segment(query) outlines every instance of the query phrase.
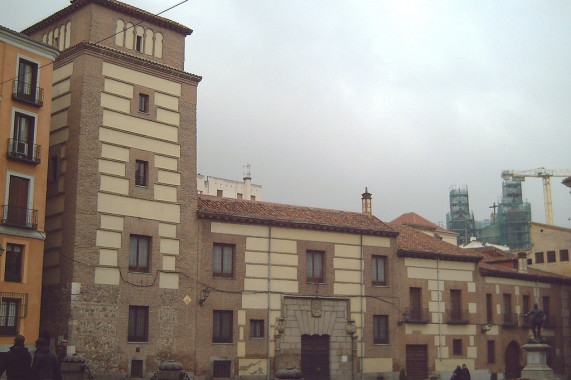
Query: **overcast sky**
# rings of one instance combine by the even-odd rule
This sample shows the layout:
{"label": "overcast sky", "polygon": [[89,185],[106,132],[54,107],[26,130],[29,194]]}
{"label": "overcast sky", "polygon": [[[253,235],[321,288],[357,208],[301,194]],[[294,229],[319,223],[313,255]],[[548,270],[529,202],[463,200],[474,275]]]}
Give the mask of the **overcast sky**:
{"label": "overcast sky", "polygon": [[[571,169],[571,1],[424,1],[190,0],[163,15],[195,30],[186,40],[186,70],[204,77],[198,88],[198,171],[205,175],[241,180],[245,163],[250,163],[253,182],[262,185],[265,201],[356,211],[361,211],[361,196],[366,186],[373,195],[373,214],[387,222],[411,210],[436,223],[445,222],[450,186],[468,186],[471,208],[477,220],[489,218],[489,206],[501,196],[501,171],[505,169],[524,170],[543,166],[549,169]],[[70,4],[68,0],[2,0],[0,24],[19,31]],[[571,194],[558,177],[552,179],[555,224],[571,228]],[[524,196],[532,205],[532,220],[545,223],[541,179],[529,178],[523,185]],[[125,0],[129,4],[157,14],[181,0]]]}

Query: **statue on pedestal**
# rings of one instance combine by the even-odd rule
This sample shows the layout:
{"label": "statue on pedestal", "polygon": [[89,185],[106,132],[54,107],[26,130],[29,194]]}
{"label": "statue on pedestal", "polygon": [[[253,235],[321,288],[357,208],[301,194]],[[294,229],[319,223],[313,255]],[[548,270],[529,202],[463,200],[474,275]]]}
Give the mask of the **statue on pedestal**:
{"label": "statue on pedestal", "polygon": [[534,308],[527,313],[523,315],[523,317],[532,316],[531,322],[532,330],[534,335],[534,339],[528,339],[528,342],[533,343],[540,343],[544,342],[544,338],[541,335],[541,328],[545,318],[545,314],[541,308],[539,308],[538,303],[534,303]]}

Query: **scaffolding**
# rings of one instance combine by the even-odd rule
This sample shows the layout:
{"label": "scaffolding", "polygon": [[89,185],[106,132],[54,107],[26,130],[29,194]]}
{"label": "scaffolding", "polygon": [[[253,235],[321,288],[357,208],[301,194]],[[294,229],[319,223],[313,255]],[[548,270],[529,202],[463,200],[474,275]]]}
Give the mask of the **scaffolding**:
{"label": "scaffolding", "polygon": [[498,222],[500,234],[499,244],[507,245],[512,249],[525,249],[531,247],[530,230],[529,222],[531,221],[531,206],[529,202],[523,202],[521,180],[504,180],[502,186],[502,201],[498,209]]}
{"label": "scaffolding", "polygon": [[469,203],[468,190],[467,186],[457,188],[453,186],[450,189],[449,199],[450,203],[450,211],[446,217],[448,230],[455,232],[459,234],[458,239],[458,244],[465,244],[469,242],[471,237],[476,235],[475,222],[474,217],[469,208]]}

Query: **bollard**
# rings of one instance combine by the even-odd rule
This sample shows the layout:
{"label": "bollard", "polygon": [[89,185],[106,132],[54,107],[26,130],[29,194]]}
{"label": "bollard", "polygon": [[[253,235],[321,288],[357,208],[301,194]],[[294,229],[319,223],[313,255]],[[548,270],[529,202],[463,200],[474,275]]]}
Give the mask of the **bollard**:
{"label": "bollard", "polygon": [[86,365],[85,364],[85,359],[81,356],[77,354],[73,354],[65,357],[62,362],[61,370],[62,376],[62,380],[83,380],[85,372]]}
{"label": "bollard", "polygon": [[276,379],[295,379],[304,380],[302,376],[302,372],[297,369],[293,368],[288,368],[280,370],[276,373]]}
{"label": "bollard", "polygon": [[185,377],[186,373],[184,371],[182,364],[172,360],[168,360],[170,361],[162,362],[159,366],[159,370],[156,374],[156,380],[181,380]]}

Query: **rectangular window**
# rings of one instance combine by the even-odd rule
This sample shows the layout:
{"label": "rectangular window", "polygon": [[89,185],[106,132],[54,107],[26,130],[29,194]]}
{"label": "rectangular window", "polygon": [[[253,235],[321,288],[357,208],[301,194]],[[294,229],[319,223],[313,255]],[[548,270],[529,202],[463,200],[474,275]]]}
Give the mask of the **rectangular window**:
{"label": "rectangular window", "polygon": [[137,35],[136,38],[136,43],[135,47],[137,52],[143,52],[143,36],[139,35]]}
{"label": "rectangular window", "polygon": [[18,98],[33,102],[36,102],[37,85],[38,75],[38,65],[30,61],[20,58],[19,61],[18,73],[17,86],[16,85]]}
{"label": "rectangular window", "polygon": [[233,343],[233,312],[225,310],[213,310],[213,334],[212,343]]}
{"label": "rectangular window", "polygon": [[462,355],[462,339],[453,339],[453,355]]}
{"label": "rectangular window", "polygon": [[323,273],[324,255],[324,251],[307,251],[306,257],[307,271],[307,282],[323,282]]}
{"label": "rectangular window", "polygon": [[237,199],[243,199],[243,194],[241,193],[237,193]]}
{"label": "rectangular window", "polygon": [[488,340],[487,343],[487,361],[490,365],[491,364],[495,363],[495,341],[491,340]]}
{"label": "rectangular window", "polygon": [[374,340],[374,344],[389,344],[388,329],[388,315],[374,315],[373,318]]}
{"label": "rectangular window", "polygon": [[227,378],[231,377],[231,361],[229,360],[214,360],[213,365],[213,377],[217,378],[219,377],[223,378]]}
{"label": "rectangular window", "polygon": [[4,277],[4,281],[9,282],[22,282],[22,270],[23,250],[24,246],[20,245],[11,244],[7,244],[6,250],[5,273]]}
{"label": "rectangular window", "polygon": [[545,296],[543,297],[542,298],[542,302],[543,304],[539,306],[542,307],[544,314],[544,324],[549,324],[554,322],[550,313],[550,297],[546,296]]}
{"label": "rectangular window", "polygon": [[556,262],[555,251],[547,251],[546,254],[547,258],[547,262],[549,263]]}
{"label": "rectangular window", "polygon": [[57,182],[58,176],[58,156],[51,156],[49,160],[48,167],[48,183],[53,183]]}
{"label": "rectangular window", "polygon": [[387,284],[386,277],[386,263],[387,259],[385,256],[381,256],[373,255],[372,258],[372,281],[373,285],[380,285],[384,286]]}
{"label": "rectangular window", "polygon": [[130,235],[129,260],[129,271],[136,272],[140,272],[149,273],[150,252],[151,242],[151,237],[147,236],[137,235]]}
{"label": "rectangular window", "polygon": [[535,264],[544,263],[544,259],[543,252],[536,252],[535,255]]}
{"label": "rectangular window", "polygon": [[147,187],[148,185],[148,162],[146,161],[140,160],[136,160],[135,167],[135,184],[136,186],[140,186]]}
{"label": "rectangular window", "polygon": [[147,94],[139,93],[139,112],[148,114],[149,112],[149,95]]}
{"label": "rectangular window", "polygon": [[217,196],[222,197],[223,195],[223,190],[217,190]]}
{"label": "rectangular window", "polygon": [[422,319],[421,312],[421,301],[422,289],[418,287],[411,287],[409,291],[410,291],[410,303],[409,318],[414,321],[419,321]]}
{"label": "rectangular window", "polygon": [[486,315],[487,323],[489,324],[493,324],[493,307],[492,294],[486,294]]}
{"label": "rectangular window", "polygon": [[128,342],[148,342],[148,326],[149,322],[148,318],[149,314],[149,310],[148,306],[129,306],[128,336]]}
{"label": "rectangular window", "polygon": [[559,251],[560,255],[560,260],[561,262],[565,261],[569,261],[569,257],[568,250],[566,249]]}
{"label": "rectangular window", "polygon": [[509,324],[514,323],[512,314],[511,295],[512,294],[503,294],[504,308],[504,323]]}
{"label": "rectangular window", "polygon": [[451,289],[450,292],[450,320],[454,321],[458,321],[462,320],[461,297],[461,290]]}
{"label": "rectangular window", "polygon": [[264,320],[251,319],[250,322],[250,337],[253,338],[263,338],[264,336]]}
{"label": "rectangular window", "polygon": [[250,197],[252,198],[250,199],[255,201],[256,199],[257,198],[253,195]]}
{"label": "rectangular window", "polygon": [[34,156],[35,124],[36,120],[34,116],[29,115],[18,112],[15,112],[14,117],[14,124],[12,134],[12,138],[9,145],[10,151],[10,156],[25,159],[39,158]]}
{"label": "rectangular window", "polygon": [[214,243],[213,248],[213,275],[217,277],[233,277],[233,268],[235,245],[228,244]]}
{"label": "rectangular window", "polygon": [[5,336],[14,336],[18,334],[18,318],[19,300],[17,299],[3,298],[0,307],[0,335]]}

